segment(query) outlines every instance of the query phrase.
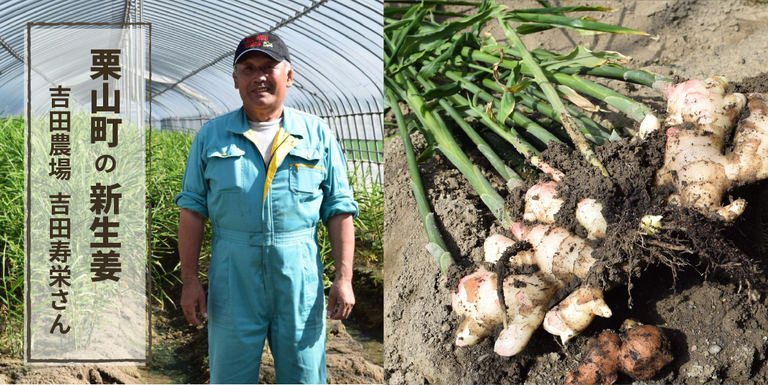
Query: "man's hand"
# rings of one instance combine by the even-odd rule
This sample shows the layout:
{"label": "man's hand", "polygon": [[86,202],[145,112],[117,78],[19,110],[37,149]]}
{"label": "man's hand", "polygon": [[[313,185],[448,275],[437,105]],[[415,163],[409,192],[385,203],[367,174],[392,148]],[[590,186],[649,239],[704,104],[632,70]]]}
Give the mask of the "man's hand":
{"label": "man's hand", "polygon": [[344,213],[335,215],[328,219],[327,224],[328,233],[331,244],[331,252],[335,260],[335,270],[336,270],[334,282],[330,288],[327,313],[330,318],[338,320],[346,319],[349,315],[355,302],[354,295],[351,283],[353,272],[354,240],[354,232],[353,215],[348,213]]}
{"label": "man's hand", "polygon": [[182,208],[180,212],[179,227],[179,236],[178,240],[181,268],[181,278],[183,283],[181,299],[181,306],[186,318],[191,325],[198,326],[201,322],[197,315],[199,311],[205,319],[207,316],[207,311],[205,294],[201,285],[197,277],[198,271],[198,260],[203,235],[204,217],[200,214],[194,211],[188,209]]}
{"label": "man's hand", "polygon": [[197,278],[184,283],[183,285],[181,299],[181,307],[186,318],[191,325],[197,326],[201,324],[201,320],[198,317],[198,311],[205,318],[207,318],[207,310],[205,294],[201,284]]}
{"label": "man's hand", "polygon": [[355,300],[351,281],[347,280],[335,280],[330,289],[327,310],[327,316],[331,318],[331,319],[340,320],[346,319],[350,314],[355,302]]}

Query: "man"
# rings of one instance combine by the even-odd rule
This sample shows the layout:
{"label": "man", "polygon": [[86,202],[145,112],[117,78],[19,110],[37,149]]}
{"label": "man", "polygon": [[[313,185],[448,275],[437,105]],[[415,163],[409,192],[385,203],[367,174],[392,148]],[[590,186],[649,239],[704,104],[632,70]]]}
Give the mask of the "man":
{"label": "man", "polygon": [[[180,208],[179,241],[183,286],[181,304],[187,320],[195,326],[201,323],[200,315],[208,318],[210,383],[258,383],[261,355],[266,337],[274,357],[277,381],[281,383],[325,383],[325,321],[321,263],[316,238],[316,223],[321,218],[328,228],[337,274],[329,293],[328,316],[334,319],[346,319],[355,303],[351,283],[354,242],[353,218],[358,209],[348,184],[344,157],[330,131],[321,119],[283,106],[286,90],[292,85],[294,73],[287,48],[278,36],[267,32],[245,37],[235,51],[233,79],[243,103],[241,108],[207,122],[196,135],[189,152],[181,192],[174,200]],[[198,278],[198,261],[205,217],[210,218],[213,227],[212,252],[208,276],[209,285],[208,302]]]}

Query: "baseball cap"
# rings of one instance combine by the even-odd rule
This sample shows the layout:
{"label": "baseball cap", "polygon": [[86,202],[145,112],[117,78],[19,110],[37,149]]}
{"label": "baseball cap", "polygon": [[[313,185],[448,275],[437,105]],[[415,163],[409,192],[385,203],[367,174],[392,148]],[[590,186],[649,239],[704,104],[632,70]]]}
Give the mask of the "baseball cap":
{"label": "baseball cap", "polygon": [[285,60],[290,62],[290,55],[288,49],[282,40],[275,34],[268,32],[260,32],[244,38],[239,43],[235,52],[233,64],[234,66],[242,56],[249,52],[263,52],[279,62]]}

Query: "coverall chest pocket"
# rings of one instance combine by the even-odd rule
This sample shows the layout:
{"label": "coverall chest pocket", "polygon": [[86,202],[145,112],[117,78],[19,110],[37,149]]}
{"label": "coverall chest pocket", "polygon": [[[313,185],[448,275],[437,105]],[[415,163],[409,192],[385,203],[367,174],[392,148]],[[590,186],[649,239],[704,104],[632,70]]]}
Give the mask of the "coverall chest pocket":
{"label": "coverall chest pocket", "polygon": [[289,187],[292,192],[297,193],[314,194],[320,192],[320,186],[325,177],[327,171],[321,161],[321,156],[316,152],[312,152],[305,149],[297,148],[290,152],[287,159],[289,166]]}
{"label": "coverall chest pocket", "polygon": [[243,187],[243,173],[244,161],[243,156],[245,152],[234,144],[229,145],[215,146],[207,149],[206,154],[207,159],[206,174],[206,178],[212,191],[228,192],[229,191],[240,191]]}

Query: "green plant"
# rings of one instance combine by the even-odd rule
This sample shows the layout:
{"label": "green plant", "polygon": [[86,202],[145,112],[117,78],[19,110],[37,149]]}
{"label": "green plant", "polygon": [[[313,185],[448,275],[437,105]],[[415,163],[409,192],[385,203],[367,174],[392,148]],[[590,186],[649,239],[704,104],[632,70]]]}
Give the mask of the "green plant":
{"label": "green plant", "polygon": [[3,307],[6,305],[0,305],[0,353],[6,356],[19,359],[22,357],[23,351],[23,323],[21,318],[12,317],[7,314],[7,308]]}
{"label": "green plant", "polygon": [[350,173],[350,182],[354,191],[354,197],[359,207],[359,216],[355,219],[356,255],[356,260],[360,263],[375,266],[381,266],[383,262],[383,231],[384,199],[382,187],[379,183],[373,183],[367,182],[363,179],[356,176],[356,173]]}
{"label": "green plant", "polygon": [[23,312],[22,307],[24,260],[23,235],[24,229],[24,200],[23,196],[24,180],[24,146],[23,134],[24,120],[20,117],[0,118],[0,180],[2,184],[0,191],[0,209],[2,213],[0,217],[0,250],[2,250],[2,261],[0,274],[1,284],[0,300],[6,310],[0,317],[6,318],[21,319]]}
{"label": "green plant", "polygon": [[0,352],[19,358],[23,349],[22,336],[24,265],[23,233],[24,229],[23,195],[24,181],[23,119],[19,117],[0,117],[0,182],[2,186],[0,190],[0,247],[1,256],[0,271]]}
{"label": "green plant", "polygon": [[320,253],[323,266],[323,285],[324,289],[328,289],[332,283],[330,276],[334,270],[334,260],[331,254],[331,247],[327,229],[322,223],[318,223],[318,232],[317,236],[318,242],[318,249]]}
{"label": "green plant", "polygon": [[[374,271],[383,267],[383,210],[384,204],[383,191],[380,184],[367,182],[354,171],[349,173],[350,184],[353,188],[355,199],[359,207],[358,217],[354,219],[355,231],[355,264],[361,264],[373,267]],[[325,288],[329,287],[332,282],[330,278],[334,273],[334,262],[331,252],[331,246],[325,225],[318,224],[318,243],[324,270],[323,279]]]}
{"label": "green plant", "polygon": [[[181,179],[188,149],[192,139],[191,135],[174,132],[162,132],[152,131],[151,166],[147,162],[147,204],[153,207],[151,236],[152,242],[152,295],[157,305],[167,301],[174,302],[167,289],[177,281],[178,257],[176,250],[178,215],[178,209],[173,203],[173,197],[181,188]],[[3,186],[0,190],[0,207],[4,215],[0,215],[0,250],[2,254],[2,260],[0,264],[0,301],[5,310],[0,316],[9,319],[21,320],[23,313],[24,254],[23,244],[24,224],[24,119],[20,117],[0,117],[0,174]],[[202,256],[210,246],[206,242]]]}
{"label": "green plant", "polygon": [[[565,55],[542,49],[527,50],[519,36],[555,28],[569,28],[586,34],[613,33],[648,35],[640,31],[598,22],[588,18],[570,17],[571,13],[589,11],[606,12],[609,8],[584,6],[551,7],[546,1],[540,1],[541,9],[509,9],[489,0],[479,2],[455,1],[404,2],[409,6],[385,7],[385,96],[389,107],[394,113],[405,147],[414,192],[429,241],[428,249],[444,272],[453,261],[441,240],[419,181],[417,162],[425,160],[438,151],[461,172],[503,227],[509,229],[512,222],[501,194],[495,190],[480,168],[471,162],[465,152],[468,144],[475,147],[488,161],[510,191],[523,184],[523,175],[532,175],[531,168],[555,175],[556,171],[541,161],[539,155],[549,141],[572,143],[603,176],[610,177],[592,152],[592,146],[613,138],[632,135],[636,132],[630,127],[609,130],[588,116],[606,105],[621,112],[642,125],[657,122],[650,108],[581,76],[589,75],[621,80],[658,88],[670,83],[670,79],[623,67],[627,58],[615,52],[593,52],[580,46]],[[427,140],[427,148],[416,158],[407,136],[416,130]],[[499,26],[507,38],[505,45],[480,32],[489,24]],[[467,15],[443,11],[445,5],[474,5],[473,13]],[[459,129],[472,144],[462,143]],[[404,105],[411,113],[408,117],[400,113]]]}
{"label": "green plant", "polygon": [[[152,206],[151,234],[152,295],[155,303],[161,306],[167,302],[175,306],[176,294],[169,289],[180,283],[180,266],[177,246],[179,210],[174,201],[174,196],[180,192],[186,160],[194,135],[175,131],[153,131],[151,133],[151,159],[147,164],[147,204]],[[206,222],[204,239],[201,249],[201,259],[200,278],[204,279],[210,248],[210,223]]]}

